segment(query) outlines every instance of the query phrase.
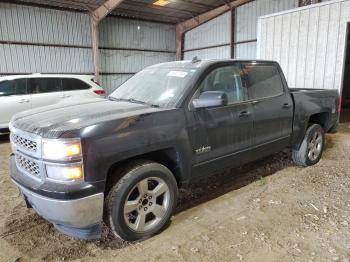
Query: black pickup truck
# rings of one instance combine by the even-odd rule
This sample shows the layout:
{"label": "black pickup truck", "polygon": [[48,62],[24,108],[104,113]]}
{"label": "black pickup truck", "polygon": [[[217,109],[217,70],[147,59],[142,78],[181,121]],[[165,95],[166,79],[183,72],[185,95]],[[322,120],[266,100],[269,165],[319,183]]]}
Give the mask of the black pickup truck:
{"label": "black pickup truck", "polygon": [[84,239],[100,238],[103,218],[115,235],[129,241],[147,238],[157,233],[168,223],[176,205],[178,189],[196,180],[232,167],[239,166],[287,148],[292,148],[292,156],[296,164],[303,166],[314,165],[320,160],[325,142],[324,133],[337,130],[339,98],[337,90],[289,89],[280,67],[276,62],[267,61],[212,60],[206,61],[195,60],[160,64],[146,68],[124,83],[106,99],[91,99],[79,104],[62,107],[51,106],[20,113],[10,122],[12,153],[10,157],[11,177],[21,192],[28,206],[34,208],[36,212],[49,221],[61,232]]}

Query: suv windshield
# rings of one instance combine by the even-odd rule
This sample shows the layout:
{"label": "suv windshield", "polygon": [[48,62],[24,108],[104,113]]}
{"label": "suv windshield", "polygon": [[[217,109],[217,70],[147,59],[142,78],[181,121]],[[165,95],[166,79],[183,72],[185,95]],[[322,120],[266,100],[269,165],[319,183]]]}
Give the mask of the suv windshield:
{"label": "suv windshield", "polygon": [[120,100],[125,100],[137,103],[143,103],[155,106],[164,107],[174,107],[184,93],[187,85],[196,71],[196,69],[188,69],[160,68],[149,68],[143,70],[135,75],[115,90],[110,96],[111,99]]}

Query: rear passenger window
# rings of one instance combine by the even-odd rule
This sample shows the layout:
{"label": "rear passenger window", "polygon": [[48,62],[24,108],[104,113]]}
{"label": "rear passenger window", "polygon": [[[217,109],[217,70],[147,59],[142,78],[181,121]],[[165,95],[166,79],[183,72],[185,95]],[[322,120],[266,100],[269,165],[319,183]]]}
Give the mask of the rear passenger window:
{"label": "rear passenger window", "polygon": [[20,95],[28,93],[27,92],[26,81],[26,79],[17,79],[15,80],[8,80],[1,82],[0,83],[0,96]]}
{"label": "rear passenger window", "polygon": [[284,90],[283,87],[283,83],[279,72],[276,66],[272,65],[245,65],[244,72],[245,70],[245,78],[247,87],[250,99],[256,99],[269,97],[276,96],[282,94]]}
{"label": "rear passenger window", "polygon": [[30,93],[35,94],[44,93],[57,92],[61,91],[61,79],[59,78],[29,78],[28,81],[28,88]]}
{"label": "rear passenger window", "polygon": [[83,90],[91,88],[91,86],[84,82],[78,79],[64,78],[63,80],[62,78],[62,83],[63,91],[70,91],[79,90]]}
{"label": "rear passenger window", "polygon": [[239,66],[225,66],[213,70],[203,81],[200,86],[200,93],[207,91],[221,91],[227,94],[228,100],[228,104],[231,104],[245,100],[245,94],[240,75],[241,70]]}

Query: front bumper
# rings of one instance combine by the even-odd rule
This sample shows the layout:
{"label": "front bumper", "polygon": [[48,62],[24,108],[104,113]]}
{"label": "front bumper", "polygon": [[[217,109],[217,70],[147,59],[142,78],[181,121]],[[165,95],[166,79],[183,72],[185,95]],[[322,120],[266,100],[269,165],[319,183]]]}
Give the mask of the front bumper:
{"label": "front bumper", "polygon": [[73,227],[83,228],[100,223],[102,219],[103,207],[103,199],[104,197],[102,193],[78,199],[65,201],[61,200],[52,199],[38,195],[23,187],[16,183],[15,183],[18,187],[21,192],[29,203],[35,209],[38,214],[47,220],[55,224],[62,224]]}
{"label": "front bumper", "polygon": [[22,185],[13,178],[20,176],[26,176],[25,174],[21,174],[14,163],[13,159],[10,159],[10,174],[14,183],[16,184],[28,204],[41,216],[45,219],[54,224],[56,228],[65,234],[84,239],[92,239],[99,238],[101,233],[101,224],[103,212],[104,193],[97,193],[79,198],[65,200],[48,197],[34,192],[29,188]]}

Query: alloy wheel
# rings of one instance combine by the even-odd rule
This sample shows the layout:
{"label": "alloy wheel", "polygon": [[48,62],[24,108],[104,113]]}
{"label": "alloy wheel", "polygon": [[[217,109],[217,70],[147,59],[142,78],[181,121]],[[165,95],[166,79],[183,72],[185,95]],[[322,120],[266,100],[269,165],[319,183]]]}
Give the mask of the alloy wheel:
{"label": "alloy wheel", "polygon": [[308,157],[311,161],[315,161],[320,155],[322,151],[323,143],[323,141],[322,134],[318,131],[314,133],[308,145]]}
{"label": "alloy wheel", "polygon": [[140,181],[132,188],[127,197],[124,206],[124,218],[128,227],[135,232],[139,233],[143,233],[153,229],[156,226],[164,219],[169,208],[170,192],[168,186],[163,179],[156,177],[150,177]]}

